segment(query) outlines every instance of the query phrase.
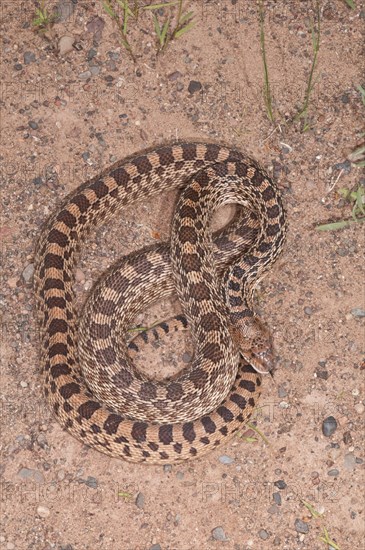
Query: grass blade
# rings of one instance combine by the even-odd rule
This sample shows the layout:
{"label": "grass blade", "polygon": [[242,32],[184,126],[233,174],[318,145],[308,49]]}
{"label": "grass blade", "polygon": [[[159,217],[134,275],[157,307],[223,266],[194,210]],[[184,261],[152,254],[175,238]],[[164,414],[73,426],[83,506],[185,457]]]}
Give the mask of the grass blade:
{"label": "grass blade", "polygon": [[176,32],[174,35],[175,38],[179,38],[181,36],[186,32],[190,30],[195,26],[195,22],[193,21],[191,22],[177,31]]}

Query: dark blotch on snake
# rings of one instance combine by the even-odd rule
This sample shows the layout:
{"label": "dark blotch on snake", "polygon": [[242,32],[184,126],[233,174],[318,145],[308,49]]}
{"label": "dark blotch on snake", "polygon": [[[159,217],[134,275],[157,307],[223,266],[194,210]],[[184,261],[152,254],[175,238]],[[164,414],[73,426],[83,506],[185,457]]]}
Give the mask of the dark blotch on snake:
{"label": "dark blotch on snake", "polygon": [[255,392],[255,383],[249,380],[246,380],[244,379],[240,381],[239,386],[245,389],[249,392],[251,393]]}
{"label": "dark blotch on snake", "polygon": [[56,379],[60,376],[62,376],[70,374],[71,370],[68,364],[64,363],[60,363],[51,367],[51,369],[50,369],[52,377]]}
{"label": "dark blotch on snake", "polygon": [[213,144],[209,144],[208,143],[207,148],[205,155],[205,160],[210,161],[214,161],[218,158],[221,147],[217,145]]}
{"label": "dark blotch on snake", "polygon": [[57,216],[57,221],[62,222],[69,228],[73,228],[76,223],[76,219],[74,215],[70,212],[68,210],[64,209]]}
{"label": "dark blotch on snake", "polygon": [[72,198],[70,202],[78,206],[79,209],[81,213],[83,213],[87,211],[90,206],[90,203],[86,196],[81,193]]}
{"label": "dark blotch on snake", "polygon": [[176,401],[180,399],[183,396],[184,392],[182,385],[178,383],[174,382],[171,382],[167,387],[167,392],[166,394],[168,399],[172,401]]}
{"label": "dark blotch on snake", "polygon": [[152,165],[147,156],[139,156],[132,161],[133,163],[136,167],[140,175],[141,174],[146,174],[146,173],[151,171],[152,167]]}
{"label": "dark blotch on snake", "polygon": [[78,412],[83,419],[90,419],[94,413],[96,411],[100,409],[101,408],[101,404],[95,401],[93,401],[89,400],[81,404],[78,409]]}
{"label": "dark blotch on snake", "polygon": [[67,346],[65,344],[61,343],[57,343],[52,346],[51,346],[49,350],[49,354],[48,354],[50,358],[54,357],[56,355],[62,355],[67,356],[68,350]]}
{"label": "dark blotch on snake", "polygon": [[67,235],[59,230],[54,228],[50,232],[48,236],[48,242],[50,243],[54,243],[63,248],[67,246],[69,241]]}
{"label": "dark blotch on snake", "polygon": [[113,381],[114,382],[116,386],[120,387],[121,389],[128,388],[132,382],[133,380],[133,376],[129,371],[125,369],[122,369],[112,377]]}
{"label": "dark blotch on snake", "polygon": [[123,419],[120,415],[111,413],[105,421],[103,425],[103,428],[108,435],[113,435],[117,432],[119,425],[122,421]]}
{"label": "dark blotch on snake", "polygon": [[195,144],[181,144],[182,154],[183,158],[185,161],[190,160],[195,160],[197,155],[197,151],[196,146]]}
{"label": "dark blotch on snake", "polygon": [[183,254],[181,259],[181,263],[183,267],[183,268],[186,272],[199,271],[200,271],[201,267],[201,260],[197,254]]}
{"label": "dark blotch on snake", "polygon": [[199,283],[192,283],[190,287],[190,292],[193,297],[194,297],[196,301],[209,300],[210,298],[210,289],[205,283],[201,282]]}
{"label": "dark blotch on snake", "polygon": [[133,438],[136,442],[141,443],[146,441],[146,437],[148,425],[144,422],[137,422],[137,421],[133,423],[133,428],[132,426],[131,434]]}
{"label": "dark blotch on snake", "polygon": [[72,382],[62,386],[59,390],[59,392],[64,399],[70,399],[73,395],[81,393],[80,392],[80,385],[74,382]]}
{"label": "dark blotch on snake", "polygon": [[268,217],[271,219],[275,218],[280,214],[280,210],[278,205],[274,205],[274,206],[267,208],[266,212],[267,212]]}
{"label": "dark blotch on snake", "polygon": [[138,394],[142,400],[149,401],[155,399],[157,395],[157,393],[155,385],[151,382],[143,382],[141,385],[140,390]]}
{"label": "dark blotch on snake", "polygon": [[45,257],[44,261],[44,265],[45,269],[55,268],[61,270],[62,270],[64,266],[64,262],[63,258],[59,255],[51,253],[48,253]]}
{"label": "dark blotch on snake", "polygon": [[126,187],[130,179],[130,176],[126,170],[122,167],[120,167],[113,171],[112,171],[111,175],[115,180],[118,186],[122,186]]}
{"label": "dark blotch on snake", "polygon": [[173,426],[170,424],[160,425],[158,432],[158,437],[160,442],[166,445],[170,444],[173,440]]}
{"label": "dark blotch on snake", "polygon": [[183,424],[182,428],[182,432],[184,439],[191,443],[196,439],[196,435],[193,422],[188,422]]}
{"label": "dark blotch on snake", "polygon": [[202,351],[203,356],[213,362],[213,363],[217,363],[223,360],[223,354],[221,350],[219,345],[215,343],[208,342],[204,347]]}
{"label": "dark blotch on snake", "polygon": [[217,408],[217,412],[226,423],[230,422],[234,419],[234,415],[233,414],[228,408],[224,406],[221,406]]}
{"label": "dark blotch on snake", "polygon": [[221,325],[219,317],[214,313],[210,312],[212,313],[207,313],[201,317],[200,322],[201,327],[207,332],[212,331],[216,331],[220,329]]}
{"label": "dark blotch on snake", "polygon": [[216,426],[215,424],[209,416],[203,416],[201,419],[201,423],[202,423],[206,433],[210,433],[211,434],[215,432],[216,430]]}
{"label": "dark blotch on snake", "polygon": [[109,190],[108,186],[101,180],[99,180],[90,185],[90,189],[92,189],[95,193],[99,200],[101,198],[109,194]]}
{"label": "dark blotch on snake", "polygon": [[159,157],[159,161],[162,166],[172,164],[175,162],[175,158],[171,147],[162,147],[156,151]]}
{"label": "dark blotch on snake", "polygon": [[153,442],[149,442],[148,445],[148,446],[151,450],[156,452],[159,448],[159,445],[157,443]]}
{"label": "dark blotch on snake", "polygon": [[[110,346],[107,347],[103,349],[99,349],[95,351],[95,356],[100,363],[103,363],[109,365],[115,364],[114,363],[116,359],[116,354],[114,349]],[[118,372],[117,374],[113,376],[113,379],[117,380],[117,378],[119,374]]]}
{"label": "dark blotch on snake", "polygon": [[246,407],[247,403],[246,399],[242,396],[238,394],[234,393],[230,395],[230,400],[236,404],[242,410]]}
{"label": "dark blotch on snake", "polygon": [[195,388],[197,389],[201,389],[205,387],[208,380],[208,374],[203,370],[197,367],[190,373],[189,378],[192,383],[193,383]]}

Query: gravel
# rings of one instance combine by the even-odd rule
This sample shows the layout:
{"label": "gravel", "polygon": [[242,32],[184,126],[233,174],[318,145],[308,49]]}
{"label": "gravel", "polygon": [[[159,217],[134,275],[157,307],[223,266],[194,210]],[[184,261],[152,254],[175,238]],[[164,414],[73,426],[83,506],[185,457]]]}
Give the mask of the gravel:
{"label": "gravel", "polygon": [[329,416],[323,421],[322,426],[322,431],[324,435],[324,436],[328,437],[332,436],[335,432],[337,428],[337,423],[336,419],[332,416]]}
{"label": "gravel", "polygon": [[221,455],[219,458],[219,460],[221,463],[226,465],[231,464],[235,461],[235,459],[226,455]]}
{"label": "gravel", "polygon": [[284,490],[287,486],[286,482],[283,480],[278,480],[274,482],[274,486],[276,487],[280,490]]}
{"label": "gravel", "polygon": [[38,516],[42,518],[46,518],[49,517],[50,513],[50,511],[48,507],[41,505],[39,507],[38,505],[37,512]]}
{"label": "gravel", "polygon": [[29,127],[34,130],[38,129],[39,127],[38,123],[32,120],[28,122]]}
{"label": "gravel", "polygon": [[339,474],[340,473],[338,469],[332,469],[328,471],[327,474],[332,477],[337,477]]}
{"label": "gravel", "polygon": [[26,51],[23,56],[24,62],[25,65],[29,65],[31,63],[36,61],[36,57],[34,53],[30,51]]}
{"label": "gravel", "polygon": [[356,465],[356,458],[353,453],[347,453],[344,457],[344,467],[349,471],[355,470],[354,469]]}
{"label": "gravel", "polygon": [[223,528],[220,526],[215,528],[212,531],[212,536],[214,540],[221,541],[226,541],[228,540],[225,533]]}
{"label": "gravel", "polygon": [[360,308],[354,308],[351,310],[351,314],[356,318],[361,318],[365,317],[365,310]]}
{"label": "gravel", "polygon": [[275,492],[274,494],[273,492],[273,498],[276,504],[279,506],[282,504],[282,500],[281,496],[279,492]]}
{"label": "gravel", "polygon": [[265,529],[261,529],[258,534],[259,536],[262,540],[266,540],[268,539],[270,535],[269,534]]}
{"label": "gravel", "polygon": [[309,528],[308,524],[297,518],[295,521],[294,525],[297,532],[304,534],[306,534],[309,532]]}
{"label": "gravel", "polygon": [[61,37],[58,43],[58,47],[59,53],[61,56],[66,54],[73,50],[74,38],[74,37],[66,35]]}
{"label": "gravel", "polygon": [[191,81],[190,81],[188,86],[188,90],[191,95],[202,89],[202,85],[199,81],[195,81],[193,80]]}
{"label": "gravel", "polygon": [[27,283],[31,282],[32,279],[34,274],[34,264],[32,263],[30,264],[28,264],[22,273],[22,276],[25,282]]}
{"label": "gravel", "polygon": [[135,502],[136,506],[140,509],[143,509],[145,504],[145,498],[144,494],[140,492],[137,496]]}

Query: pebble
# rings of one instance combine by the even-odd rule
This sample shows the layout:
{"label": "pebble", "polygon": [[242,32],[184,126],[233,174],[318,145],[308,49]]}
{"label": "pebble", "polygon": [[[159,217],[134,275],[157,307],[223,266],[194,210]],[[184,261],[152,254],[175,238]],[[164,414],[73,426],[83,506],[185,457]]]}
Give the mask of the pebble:
{"label": "pebble", "polygon": [[78,78],[82,80],[86,80],[92,76],[92,72],[91,74],[90,70],[86,70],[88,71],[85,71],[81,73],[79,73]]}
{"label": "pebble", "polygon": [[318,378],[323,380],[327,380],[329,378],[329,374],[328,371],[324,370],[317,369],[316,372],[317,379]]}
{"label": "pebble", "polygon": [[48,507],[40,505],[39,507],[38,505],[37,512],[38,516],[42,518],[46,518],[49,517],[50,513],[50,511]]}
{"label": "pebble", "polygon": [[145,504],[145,498],[144,494],[140,492],[137,496],[135,502],[136,506],[140,509],[143,509]]}
{"label": "pebble", "polygon": [[28,65],[31,63],[36,61],[36,57],[34,53],[30,51],[26,51],[23,56],[24,60],[24,64]]}
{"label": "pebble", "polygon": [[190,81],[188,86],[188,90],[190,94],[193,94],[198,91],[202,89],[202,85],[199,81],[195,81],[193,80],[191,81]]}
{"label": "pebble", "polygon": [[55,12],[57,15],[57,22],[65,22],[70,18],[73,13],[75,9],[75,4],[78,2],[67,0],[60,0],[55,7]]}
{"label": "pebble", "polygon": [[18,63],[17,62],[14,66],[14,69],[18,71],[21,71],[23,68],[22,64]]}
{"label": "pebble", "polygon": [[191,362],[192,358],[192,355],[188,352],[184,352],[182,356],[182,361],[187,364]]}
{"label": "pebble", "polygon": [[10,542],[8,542],[6,548],[8,550],[14,550],[15,548],[15,547],[14,543]]}
{"label": "pebble", "polygon": [[58,43],[58,49],[59,53],[61,56],[66,54],[73,50],[74,37],[65,35],[61,37]]}
{"label": "pebble", "polygon": [[280,509],[276,503],[272,505],[267,509],[267,510],[269,514],[274,515],[274,514],[278,514],[280,513]]}
{"label": "pebble", "polygon": [[309,532],[309,528],[308,524],[297,518],[294,523],[296,531],[303,534],[307,534]]}
{"label": "pebble", "polygon": [[60,550],[73,550],[73,546],[70,544],[65,544],[67,545],[62,545],[60,546]]}
{"label": "pebble", "polygon": [[172,470],[172,465],[170,464],[165,464],[163,467],[163,471],[166,473],[170,473]]}
{"label": "pebble", "polygon": [[87,486],[91,488],[96,489],[98,485],[98,483],[97,479],[91,476],[88,476],[87,480],[84,482]]}
{"label": "pebble", "polygon": [[222,455],[219,457],[219,461],[223,464],[227,464],[226,465],[233,463],[235,460],[235,459],[226,455]]}
{"label": "pebble", "polygon": [[337,477],[339,474],[340,473],[338,469],[332,469],[328,471],[327,474],[332,477]]}
{"label": "pebble", "polygon": [[304,313],[309,316],[311,316],[313,312],[313,309],[310,307],[306,306],[304,309]]}
{"label": "pebble", "polygon": [[168,79],[171,81],[175,81],[183,75],[178,71],[174,71],[168,75]]}
{"label": "pebble", "polygon": [[269,534],[265,529],[261,529],[258,534],[261,539],[263,540],[267,540],[269,538]]}
{"label": "pebble", "polygon": [[333,164],[333,169],[336,170],[340,171],[342,170],[346,173],[350,173],[352,168],[351,163],[349,160],[345,160],[344,162],[338,163],[334,165]]}
{"label": "pebble", "polygon": [[282,386],[279,386],[278,391],[278,396],[279,398],[283,398],[287,396],[287,391],[284,386],[280,385]]}
{"label": "pebble", "polygon": [[35,185],[41,185],[43,184],[43,180],[42,177],[38,176],[36,177],[32,180],[32,183]]}
{"label": "pebble", "polygon": [[212,531],[212,536],[214,540],[221,541],[226,541],[228,540],[222,527],[221,526],[214,528]]}
{"label": "pebble", "polygon": [[279,506],[282,504],[282,500],[281,496],[279,492],[275,492],[274,494],[273,492],[273,498],[276,504]]}
{"label": "pebble", "polygon": [[333,435],[337,428],[337,423],[336,419],[332,416],[329,416],[323,421],[322,426],[322,431],[324,436],[329,437]]}
{"label": "pebble", "polygon": [[161,546],[159,545],[161,544],[154,544],[148,549],[151,550],[162,550]]}
{"label": "pebble", "polygon": [[28,283],[32,280],[34,273],[34,264],[32,263],[30,264],[28,264],[22,273],[22,276],[25,282]]}
{"label": "pebble", "polygon": [[363,414],[365,409],[364,405],[361,403],[359,403],[354,406],[355,410],[358,414]]}
{"label": "pebble", "polygon": [[77,268],[76,270],[75,277],[76,282],[81,283],[85,282],[85,275],[81,269]]}
{"label": "pebble", "polygon": [[184,477],[184,473],[180,471],[179,470],[176,474],[176,478],[180,480],[182,480]]}
{"label": "pebble", "polygon": [[354,469],[356,465],[356,459],[353,453],[347,453],[344,457],[344,467],[349,471],[355,470]]}
{"label": "pebble", "polygon": [[343,441],[346,445],[350,445],[352,442],[353,441],[352,436],[350,431],[345,431],[343,435]]}
{"label": "pebble", "polygon": [[39,127],[38,123],[32,120],[28,122],[29,127],[34,130],[38,129]]}
{"label": "pebble", "polygon": [[279,480],[274,482],[274,486],[278,488],[280,490],[284,490],[287,486],[286,482],[283,480]]}
{"label": "pebble", "polygon": [[22,388],[26,388],[28,387],[28,383],[27,382],[22,380],[21,382],[20,380],[20,385]]}
{"label": "pebble", "polygon": [[361,318],[365,317],[365,310],[360,308],[354,308],[351,310],[351,314],[356,318]]}

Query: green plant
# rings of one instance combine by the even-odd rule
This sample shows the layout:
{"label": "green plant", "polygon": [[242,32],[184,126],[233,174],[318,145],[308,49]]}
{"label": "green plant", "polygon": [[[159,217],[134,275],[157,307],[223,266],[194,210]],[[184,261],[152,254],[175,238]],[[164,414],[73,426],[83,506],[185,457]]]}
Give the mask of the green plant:
{"label": "green plant", "polygon": [[260,20],[260,42],[264,73],[264,99],[268,118],[272,123],[274,120],[273,110],[272,103],[272,98],[270,84],[266,54],[265,41],[264,18],[263,0],[260,0],[259,8]]}
{"label": "green plant", "polygon": [[[103,0],[102,4],[105,10],[108,14],[115,22],[118,28],[121,38],[122,43],[135,63],[136,59],[128,39],[129,25],[130,19],[138,20],[141,11],[152,13],[154,28],[157,38],[157,53],[164,51],[169,43],[173,40],[178,38],[191,29],[194,25],[193,19],[194,15],[193,12],[183,13],[183,0],[176,0],[148,5],[141,5],[138,0],[133,0],[133,5],[127,0]],[[176,24],[172,26],[173,17],[171,11],[161,25],[157,14],[160,10],[168,8],[173,8],[177,5],[177,11]]]}
{"label": "green plant", "polygon": [[323,534],[320,538],[319,536],[319,540],[330,546],[333,550],[340,550],[340,547],[331,539],[327,530],[324,526],[323,528]]}
{"label": "green plant", "polygon": [[304,98],[303,104],[296,116],[295,120],[303,119],[303,126],[302,130],[303,132],[307,131],[310,127],[308,116],[309,105],[311,96],[316,80],[314,77],[315,70],[317,65],[317,61],[320,45],[321,20],[321,16],[319,0],[317,0],[316,7],[316,16],[317,30],[313,22],[311,25],[311,32],[313,53],[313,57]]}
{"label": "green plant", "polygon": [[347,227],[355,223],[360,223],[365,222],[365,188],[361,185],[359,185],[356,191],[352,191],[346,188],[339,189],[339,193],[346,201],[352,205],[352,218],[348,219],[321,225],[317,226],[316,229],[320,231],[328,231],[340,229]]}
{"label": "green plant", "polygon": [[45,0],[41,0],[39,7],[35,9],[35,16],[32,22],[33,25],[39,33],[44,33],[51,28],[55,21],[57,14],[55,13],[50,13],[47,8],[45,4]]}
{"label": "green plant", "polygon": [[356,9],[354,8],[356,7],[354,1],[352,0],[344,0],[347,5],[352,9]]}

